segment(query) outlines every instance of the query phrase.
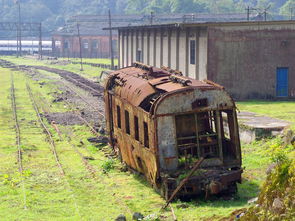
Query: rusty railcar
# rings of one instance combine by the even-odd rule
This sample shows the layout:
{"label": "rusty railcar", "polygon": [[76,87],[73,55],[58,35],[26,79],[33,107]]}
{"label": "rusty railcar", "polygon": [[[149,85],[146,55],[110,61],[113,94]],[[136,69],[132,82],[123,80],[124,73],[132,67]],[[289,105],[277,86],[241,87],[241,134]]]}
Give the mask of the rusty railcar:
{"label": "rusty railcar", "polygon": [[111,145],[128,167],[143,174],[150,183],[167,199],[190,170],[195,162],[200,158],[205,158],[200,167],[187,182],[177,196],[198,194],[204,191],[210,194],[216,194],[223,191],[236,192],[236,182],[241,182],[241,152],[235,103],[222,86],[209,81],[198,81],[183,76],[179,72],[165,68],[152,67],[135,62],[133,65],[110,73],[105,82],[105,89],[106,123]]}

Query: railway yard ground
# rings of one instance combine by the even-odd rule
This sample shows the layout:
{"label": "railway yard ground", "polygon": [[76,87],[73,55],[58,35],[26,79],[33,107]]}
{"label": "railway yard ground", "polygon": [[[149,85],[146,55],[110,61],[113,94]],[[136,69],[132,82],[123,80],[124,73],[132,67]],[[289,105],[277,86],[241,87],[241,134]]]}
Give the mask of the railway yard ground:
{"label": "railway yard ground", "polygon": [[[104,107],[101,87],[98,83],[100,72],[104,69],[85,64],[81,72],[79,64],[73,64],[66,59],[62,60],[38,60],[32,57],[17,58],[13,57],[0,57],[0,83],[0,207],[1,219],[8,220],[114,220],[121,214],[126,216],[129,221],[135,212],[143,214],[146,220],[174,220],[173,215],[170,207],[163,211],[159,210],[166,203],[140,175],[130,173],[116,158],[114,154],[104,141]],[[248,144],[242,143],[243,164],[244,170],[242,184],[238,184],[238,195],[231,197],[212,198],[206,201],[203,197],[188,201],[175,201],[171,205],[178,220],[216,220],[225,219],[234,211],[252,206],[247,202],[257,196],[266,178],[266,171],[281,152],[281,147],[286,137],[281,136],[262,139]],[[288,121],[292,124],[288,131],[295,131],[295,101],[248,101],[238,103],[238,108],[242,111],[248,111]],[[283,151],[288,155],[294,156],[294,147],[288,145]],[[110,64],[108,59],[100,60],[87,60],[87,62]]]}

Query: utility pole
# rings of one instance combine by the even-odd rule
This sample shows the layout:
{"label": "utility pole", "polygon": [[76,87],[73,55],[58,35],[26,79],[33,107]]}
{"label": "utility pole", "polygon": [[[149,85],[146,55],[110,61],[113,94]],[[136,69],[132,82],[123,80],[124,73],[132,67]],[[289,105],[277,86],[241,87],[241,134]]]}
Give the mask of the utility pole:
{"label": "utility pole", "polygon": [[152,11],[151,10],[150,21],[151,26],[153,23],[154,16],[154,12]]}
{"label": "utility pole", "polygon": [[293,20],[293,11],[295,7],[293,6],[295,5],[290,5],[289,9],[290,11],[290,20]]}
{"label": "utility pole", "polygon": [[109,46],[110,50],[111,64],[111,69],[114,70],[114,58],[113,51],[112,36],[112,28],[111,17],[111,13],[110,8],[108,12],[109,18],[109,28],[110,32],[109,37]]}
{"label": "utility pole", "polygon": [[250,19],[250,6],[248,6],[246,10],[247,10],[247,21],[251,20]]}
{"label": "utility pole", "polygon": [[43,59],[42,50],[42,23],[40,23],[39,26],[39,59],[42,60]]}
{"label": "utility pole", "polygon": [[20,4],[20,0],[17,1],[18,7],[18,34],[19,40],[18,38],[19,42],[19,56],[22,56],[22,45],[21,38],[22,40],[21,25],[21,13]]}
{"label": "utility pole", "polygon": [[77,23],[78,38],[79,42],[79,47],[80,61],[80,67],[81,65],[80,71],[83,71],[83,65],[82,54],[81,39],[80,34],[80,30],[79,23]]}

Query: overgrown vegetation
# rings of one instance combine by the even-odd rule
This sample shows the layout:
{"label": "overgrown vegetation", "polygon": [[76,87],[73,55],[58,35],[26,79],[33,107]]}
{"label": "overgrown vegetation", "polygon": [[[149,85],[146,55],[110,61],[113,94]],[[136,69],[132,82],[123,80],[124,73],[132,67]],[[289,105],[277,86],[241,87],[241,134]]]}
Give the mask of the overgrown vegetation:
{"label": "overgrown vegetation", "polygon": [[277,153],[274,159],[276,166],[274,170],[267,177],[266,181],[262,187],[262,190],[259,196],[257,204],[249,209],[242,218],[241,220],[251,220],[255,221],[266,220],[293,220],[295,216],[295,204],[294,200],[295,192],[295,164],[294,155],[295,143],[294,145],[292,154],[288,153],[292,156],[292,160],[284,151]]}
{"label": "overgrown vegetation", "polygon": [[[134,175],[128,172],[120,171],[119,162],[109,156],[109,147],[98,148],[86,139],[93,136],[87,127],[83,125],[68,126],[64,125],[58,125],[62,135],[58,135],[53,127],[45,121],[54,136],[60,160],[66,172],[66,176],[61,176],[45,136],[38,122],[25,86],[26,79],[31,86],[33,93],[37,95],[39,104],[48,111],[59,112],[70,111],[63,101],[52,103],[56,89],[56,81],[60,78],[55,74],[41,70],[41,74],[49,78],[38,76],[32,80],[25,77],[25,73],[13,72],[15,76],[16,100],[21,121],[22,145],[24,149],[24,167],[27,175],[22,178],[26,181],[27,202],[28,206],[24,211],[21,188],[19,184],[20,176],[17,171],[15,137],[9,92],[10,94],[10,70],[0,68],[0,126],[0,160],[0,212],[5,220],[41,220],[62,220],[66,219],[73,220],[113,220],[120,214],[125,214],[130,221],[134,212],[140,212],[144,215],[162,220],[171,220],[171,211],[159,211],[165,202],[141,176]],[[290,173],[294,166],[288,166],[288,159],[294,158],[294,149],[292,145],[285,146],[283,138],[266,139],[247,144],[242,144],[243,163],[244,171],[242,184],[238,184],[238,195],[228,199],[213,198],[207,201],[200,197],[188,202],[178,201],[171,203],[176,215],[179,220],[218,220],[229,215],[232,211],[250,207],[247,202],[258,195],[266,177],[266,171],[272,163],[286,162],[285,167],[269,176],[278,177],[278,184],[287,177],[294,177],[294,173]],[[268,109],[273,109],[268,115],[275,116],[288,116],[292,119],[295,113],[291,110],[294,104],[290,102],[262,102],[255,101],[239,103],[240,110],[251,110],[263,114],[264,106]],[[58,66],[45,61],[38,61],[26,58],[18,58],[10,57],[9,59],[18,64]],[[94,179],[85,166],[79,155],[73,150],[71,143],[85,156],[93,158],[87,162],[95,168],[95,172],[98,178]],[[79,70],[79,65],[72,65],[66,64],[61,67],[74,71]],[[95,73],[98,69],[90,66],[89,73]],[[271,187],[265,195],[270,195]],[[88,73],[84,73],[85,76],[91,77]],[[286,200],[287,205],[291,202]],[[282,104],[285,108],[280,108]]]}

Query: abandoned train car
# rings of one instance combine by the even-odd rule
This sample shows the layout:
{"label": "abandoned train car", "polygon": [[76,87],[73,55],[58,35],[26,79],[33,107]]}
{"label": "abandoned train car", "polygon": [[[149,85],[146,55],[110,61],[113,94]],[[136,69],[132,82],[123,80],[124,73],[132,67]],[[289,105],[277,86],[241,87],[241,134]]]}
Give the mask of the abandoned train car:
{"label": "abandoned train car", "polygon": [[209,81],[199,81],[185,77],[179,72],[164,67],[160,68],[153,67],[138,63],[134,63],[133,65],[110,73],[105,82],[106,123],[111,145],[128,167],[143,174],[150,183],[167,199],[177,187],[179,183],[188,173],[196,161],[201,158],[205,158],[200,167],[186,183],[177,196],[193,195],[203,192],[214,194],[227,191],[236,192],[236,183],[241,181],[241,152],[235,103],[222,86]]}

